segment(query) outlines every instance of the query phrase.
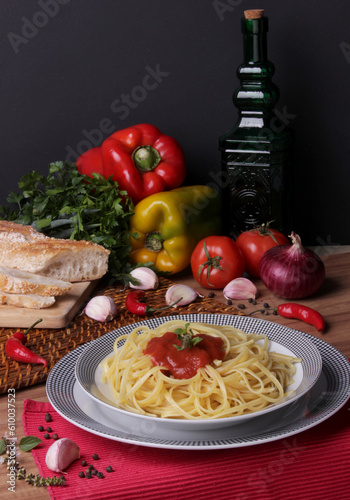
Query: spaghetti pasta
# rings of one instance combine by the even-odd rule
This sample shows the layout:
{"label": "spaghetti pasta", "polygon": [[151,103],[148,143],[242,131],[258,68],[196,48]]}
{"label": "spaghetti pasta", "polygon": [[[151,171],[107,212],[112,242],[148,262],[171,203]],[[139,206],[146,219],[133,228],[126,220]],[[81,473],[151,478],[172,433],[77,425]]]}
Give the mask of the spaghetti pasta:
{"label": "spaghetti pasta", "polygon": [[217,326],[191,322],[190,329],[196,335],[205,334],[222,338],[226,355],[222,361],[216,360],[210,365],[198,369],[196,375],[188,379],[176,379],[164,371],[164,367],[153,365],[151,357],[143,353],[151,338],[162,336],[166,332],[172,332],[177,328],[184,328],[185,321],[176,320],[165,323],[153,330],[145,325],[138,326],[130,334],[121,336],[114,342],[114,354],[102,362],[103,382],[108,384],[118,405],[123,409],[145,415],[165,418],[188,419],[214,419],[242,415],[259,411],[272,404],[278,403],[287,396],[286,389],[292,382],[292,378],[296,371],[295,364],[301,359],[277,353],[269,352],[269,340],[265,335],[247,334],[240,330],[231,326]]}

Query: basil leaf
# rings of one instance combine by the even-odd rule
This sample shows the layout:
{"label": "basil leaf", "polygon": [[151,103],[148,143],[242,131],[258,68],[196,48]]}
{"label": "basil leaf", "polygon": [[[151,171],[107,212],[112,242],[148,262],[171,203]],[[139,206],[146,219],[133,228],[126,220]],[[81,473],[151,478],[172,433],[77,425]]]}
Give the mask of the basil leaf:
{"label": "basil leaf", "polygon": [[19,447],[22,451],[26,452],[29,451],[34,448],[39,444],[43,441],[42,440],[34,436],[28,436],[24,437],[20,440]]}
{"label": "basil leaf", "polygon": [[194,346],[198,344],[198,343],[202,341],[202,338],[200,337],[193,337],[192,340],[192,346]]}
{"label": "basil leaf", "polygon": [[1,439],[0,442],[0,454],[1,456],[4,452],[6,448],[6,444],[4,439]]}

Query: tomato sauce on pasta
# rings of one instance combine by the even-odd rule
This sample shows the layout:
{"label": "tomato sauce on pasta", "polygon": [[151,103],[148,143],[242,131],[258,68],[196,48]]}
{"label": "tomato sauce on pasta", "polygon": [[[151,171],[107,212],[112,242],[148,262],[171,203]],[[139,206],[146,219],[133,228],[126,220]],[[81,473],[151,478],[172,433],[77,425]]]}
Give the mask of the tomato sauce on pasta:
{"label": "tomato sauce on pasta", "polygon": [[224,343],[222,339],[204,334],[196,335],[202,340],[192,348],[180,349],[175,348],[181,346],[181,342],[174,332],[166,332],[160,337],[153,337],[148,343],[143,353],[145,355],[150,355],[153,364],[159,366],[165,367],[175,379],[187,379],[195,376],[199,368],[203,368],[207,365],[211,364],[214,360],[221,360],[225,357],[225,352],[223,348]]}

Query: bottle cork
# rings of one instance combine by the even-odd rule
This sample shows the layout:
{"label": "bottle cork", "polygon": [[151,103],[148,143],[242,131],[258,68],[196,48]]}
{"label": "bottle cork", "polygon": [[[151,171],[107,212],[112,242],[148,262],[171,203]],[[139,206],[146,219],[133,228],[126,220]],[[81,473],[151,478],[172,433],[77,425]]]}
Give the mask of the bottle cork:
{"label": "bottle cork", "polygon": [[254,9],[252,10],[246,10],[244,11],[244,15],[246,19],[258,19],[263,17],[264,13],[264,9]]}

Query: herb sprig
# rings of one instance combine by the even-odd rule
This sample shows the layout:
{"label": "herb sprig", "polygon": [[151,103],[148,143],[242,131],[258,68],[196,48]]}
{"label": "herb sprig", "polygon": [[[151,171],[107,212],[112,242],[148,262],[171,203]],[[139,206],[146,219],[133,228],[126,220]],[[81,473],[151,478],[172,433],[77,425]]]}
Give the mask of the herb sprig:
{"label": "herb sprig", "polygon": [[47,177],[34,170],[22,177],[18,184],[21,193],[10,192],[7,198],[7,203],[14,204],[16,208],[0,206],[0,216],[5,219],[25,225],[31,225],[37,230],[49,236],[59,238],[92,241],[103,246],[111,251],[109,259],[109,270],[114,279],[120,282],[128,283],[130,279],[129,274],[133,267],[129,259],[130,248],[129,237],[129,222],[133,212],[133,204],[126,191],[120,191],[117,183],[110,178],[106,179],[100,174],[95,173],[92,178],[79,173],[75,164],[71,165],[67,162],[60,161],[49,164],[49,172]]}
{"label": "herb sprig", "polygon": [[[11,439],[6,435],[0,439],[0,463],[3,463],[12,474],[15,474],[16,479],[23,480],[29,485],[38,487],[47,486],[61,486],[65,485],[65,479],[63,476],[43,477],[38,474],[27,473],[23,466],[21,466],[17,460],[18,450],[27,452],[36,447],[42,441],[38,438],[34,436],[26,436],[21,439],[17,447],[16,444],[16,452],[13,451],[13,439]],[[8,489],[14,491],[13,486]]]}
{"label": "herb sprig", "polygon": [[174,343],[174,347],[178,350],[183,350],[187,348],[191,348],[198,344],[202,339],[202,338],[194,336],[194,334],[191,328],[188,328],[190,324],[191,323],[186,323],[184,328],[175,328],[174,332],[179,340],[181,341],[181,345],[179,346],[175,344]]}

